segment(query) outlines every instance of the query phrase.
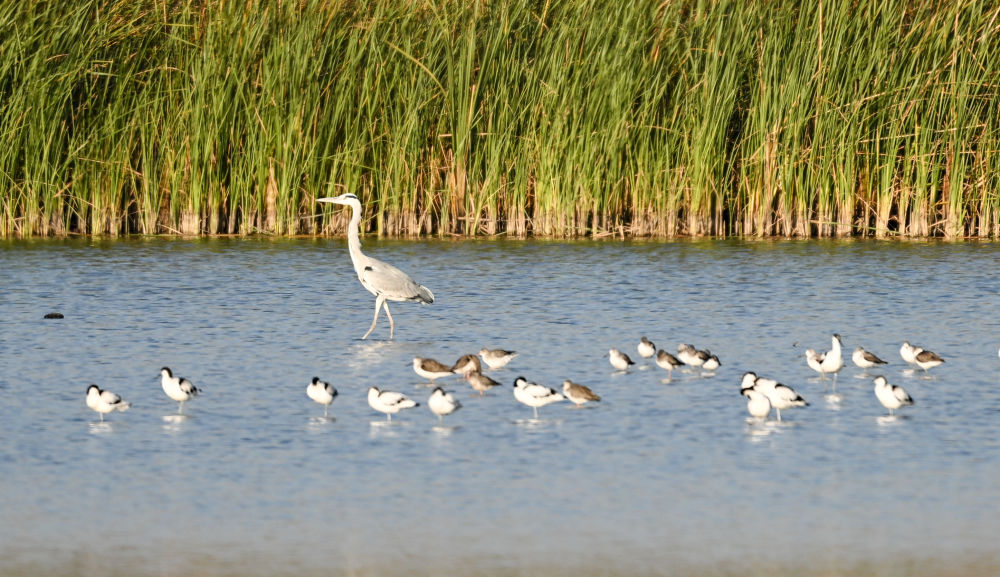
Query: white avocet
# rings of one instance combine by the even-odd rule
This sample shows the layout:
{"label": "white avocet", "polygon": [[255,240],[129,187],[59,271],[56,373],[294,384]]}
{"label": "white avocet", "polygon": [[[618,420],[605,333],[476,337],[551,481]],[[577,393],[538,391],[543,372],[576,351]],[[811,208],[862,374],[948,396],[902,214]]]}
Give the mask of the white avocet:
{"label": "white avocet", "polygon": [[91,384],[87,390],[86,403],[88,407],[100,414],[101,421],[104,422],[104,414],[116,411],[125,411],[129,409],[131,404],[123,400],[119,395],[107,390],[102,390],[95,384]]}
{"label": "white avocet", "polygon": [[781,410],[793,407],[809,406],[808,402],[791,388],[772,379],[761,378],[751,371],[744,374],[740,389],[753,388],[765,395],[776,412],[778,420],[781,421]]}
{"label": "white avocet", "polygon": [[443,421],[443,416],[452,414],[462,407],[461,403],[455,399],[452,395],[440,387],[436,387],[432,392],[428,401],[428,406],[431,412],[438,416],[439,421]]}
{"label": "white avocet", "polygon": [[741,394],[748,398],[747,405],[747,410],[752,417],[757,420],[765,420],[771,411],[771,404],[767,396],[753,387],[742,389]]}
{"label": "white avocet", "polygon": [[201,390],[196,387],[192,382],[185,378],[181,377],[174,377],[172,371],[166,366],[161,369],[161,384],[162,388],[168,397],[179,403],[178,414],[182,414],[183,404],[187,401],[201,393]]}
{"label": "white avocet", "polygon": [[890,384],[887,381],[884,377],[880,376],[874,379],[874,391],[877,398],[882,405],[889,409],[890,416],[894,416],[894,410],[906,405],[913,405],[914,401],[910,396],[902,387]]}
{"label": "white avocet", "polygon": [[317,403],[324,405],[324,417],[328,416],[328,408],[333,401],[338,395],[338,391],[330,384],[321,380],[317,377],[313,377],[312,381],[307,387],[306,391],[308,397]]}
{"label": "white avocet", "polygon": [[517,377],[514,382],[513,389],[513,393],[516,400],[528,406],[533,408],[535,420],[538,418],[537,408],[556,402],[564,400],[564,396],[553,389],[548,387],[527,381],[524,377]]}
{"label": "white avocet", "polygon": [[402,410],[418,406],[420,404],[410,399],[403,394],[398,392],[388,391],[380,391],[377,387],[371,386],[368,391],[368,402],[372,409],[387,414],[387,420],[391,420],[391,416]]}

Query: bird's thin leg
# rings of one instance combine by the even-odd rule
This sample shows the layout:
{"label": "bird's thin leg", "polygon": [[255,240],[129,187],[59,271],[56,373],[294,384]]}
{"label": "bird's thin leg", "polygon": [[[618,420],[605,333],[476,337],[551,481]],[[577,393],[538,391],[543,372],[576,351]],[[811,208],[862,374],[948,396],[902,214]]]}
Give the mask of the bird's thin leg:
{"label": "bird's thin leg", "polygon": [[182,414],[183,406],[183,401],[180,401],[179,404],[178,415],[180,415]]}
{"label": "bird's thin leg", "polygon": [[377,320],[380,310],[384,304],[386,298],[382,295],[378,295],[376,300],[375,307],[375,311],[373,321],[369,329],[362,338],[363,341],[370,335],[376,326]]}
{"label": "bird's thin leg", "polygon": [[538,419],[537,408],[538,407],[533,407],[534,413],[534,417],[536,420]]}
{"label": "bird's thin leg", "polygon": [[325,405],[324,410],[324,417],[327,417],[328,415],[328,409],[329,405]]}
{"label": "bird's thin leg", "polygon": [[101,422],[104,422],[103,413],[100,413],[100,416]]}
{"label": "bird's thin leg", "polygon": [[776,409],[778,420],[779,421],[783,420],[781,418],[780,409]]}
{"label": "bird's thin leg", "polygon": [[389,310],[388,303],[383,301],[383,307],[390,323],[390,341],[393,337],[394,327],[394,322]]}

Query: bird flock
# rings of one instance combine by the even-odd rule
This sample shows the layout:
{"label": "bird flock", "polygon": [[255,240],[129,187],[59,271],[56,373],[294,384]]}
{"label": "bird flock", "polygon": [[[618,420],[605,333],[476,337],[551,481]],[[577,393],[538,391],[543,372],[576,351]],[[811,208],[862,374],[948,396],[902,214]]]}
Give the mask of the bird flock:
{"label": "bird flock", "polygon": [[[462,355],[454,364],[448,365],[431,358],[413,357],[412,370],[434,387],[425,405],[440,421],[462,408],[462,403],[452,393],[436,383],[438,379],[459,375],[479,397],[503,384],[482,372],[484,363],[491,370],[503,369],[519,354],[515,351],[483,348],[478,353]],[[806,399],[791,387],[774,379],[760,376],[755,371],[745,371],[741,377],[740,392],[747,400],[746,408],[753,422],[765,422],[773,411],[777,421],[782,421],[782,410],[810,406]],[[639,357],[653,362],[669,374],[665,382],[670,382],[674,370],[687,367],[698,378],[712,377],[721,364],[717,355],[686,343],[678,345],[676,355],[658,348],[644,335],[636,346]],[[565,379],[561,392],[518,375],[513,381],[513,396],[516,401],[532,409],[534,418],[538,420],[538,409],[567,399],[577,407],[602,400],[590,387]],[[811,348],[805,351],[806,363],[823,380],[832,378],[835,397],[837,376],[844,367],[842,336],[833,334],[829,351],[819,352]],[[388,421],[399,412],[421,405],[403,393],[370,386],[367,392],[367,402],[373,410],[385,414]],[[183,414],[184,404],[202,393],[188,378],[176,376],[170,368],[164,366],[160,372],[161,387],[166,397],[178,403],[177,415]],[[875,396],[893,418],[897,409],[914,404],[913,398],[900,386],[889,383],[884,375],[875,375],[872,382]],[[108,413],[128,410],[132,405],[115,393],[91,383],[86,392],[86,405],[99,414],[102,423]],[[900,357],[915,370],[927,371],[946,362],[939,355],[907,342],[902,343]],[[330,406],[339,395],[336,387],[314,376],[305,389],[307,397],[324,408],[323,418],[328,417]],[[867,377],[870,369],[887,365],[887,361],[862,347],[856,347],[850,359]],[[609,363],[618,371],[627,373],[636,363],[624,352],[611,347],[608,354]]]}
{"label": "bird flock", "polygon": [[[756,373],[749,371],[743,374],[740,393],[747,398],[747,410],[753,419],[759,421],[766,420],[773,409],[778,421],[782,421],[781,410],[810,405],[807,401],[792,388],[775,380],[759,377]],[[845,365],[842,352],[842,337],[835,333],[831,338],[831,349],[822,353],[809,348],[805,352],[807,365],[819,374],[824,381],[831,374],[835,399],[837,375]],[[875,398],[889,411],[889,417],[895,416],[895,410],[901,407],[915,404],[912,398],[901,386],[890,384],[884,376],[878,374],[873,380]],[[905,340],[899,351],[902,359],[915,369],[919,368],[925,372],[946,362],[940,356],[928,350],[912,345]],[[863,376],[871,369],[889,363],[863,347],[856,347],[851,358],[853,363],[864,371]]]}

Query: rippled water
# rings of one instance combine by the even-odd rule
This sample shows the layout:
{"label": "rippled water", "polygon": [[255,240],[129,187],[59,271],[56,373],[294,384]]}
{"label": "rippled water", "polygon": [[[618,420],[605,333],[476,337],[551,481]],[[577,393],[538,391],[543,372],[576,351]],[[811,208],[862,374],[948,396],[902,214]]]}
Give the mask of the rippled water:
{"label": "rippled water", "polygon": [[[396,338],[390,342],[384,316],[370,341],[358,340],[370,323],[374,300],[356,281],[344,243],[333,240],[170,240],[5,242],[0,248],[4,284],[0,307],[0,575],[314,575],[766,575],[996,575],[1000,566],[1000,440],[1000,323],[995,312],[1000,286],[1000,245],[866,242],[374,242],[365,249],[405,270],[434,290],[434,305],[395,304]],[[491,373],[505,386],[480,399],[457,377],[443,381],[465,405],[441,425],[425,406],[430,390],[409,368],[414,355],[450,362],[487,345],[521,352],[509,368]],[[873,396],[871,380],[850,364],[839,375],[837,403],[804,362],[805,348],[828,349],[832,332],[842,334],[846,352],[861,344],[892,362],[881,372],[917,400],[892,421]],[[666,372],[651,364],[617,374],[606,360],[610,346],[631,354],[643,334],[668,351],[685,341],[718,353],[724,366],[712,377]],[[784,424],[749,425],[738,381],[747,369],[794,386],[812,406],[783,412]],[[569,377],[603,395],[601,403],[578,410],[565,402],[541,408],[539,421],[511,396],[511,381],[519,374],[552,387]],[[407,392],[422,404],[387,423],[365,403],[369,384]],[[176,420],[177,407],[159,389],[158,370],[165,364],[205,389]],[[83,402],[89,382],[117,391],[134,405],[103,423]],[[897,349],[907,339],[948,359],[927,378],[907,371]],[[329,380],[341,391],[326,421],[304,390],[313,375]],[[52,310],[65,314],[63,320],[42,320]]]}

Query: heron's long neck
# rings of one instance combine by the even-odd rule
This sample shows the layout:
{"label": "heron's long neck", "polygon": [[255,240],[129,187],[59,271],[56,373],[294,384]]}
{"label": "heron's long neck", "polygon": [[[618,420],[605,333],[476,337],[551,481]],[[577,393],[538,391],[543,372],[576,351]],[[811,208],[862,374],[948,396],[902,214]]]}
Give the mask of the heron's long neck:
{"label": "heron's long neck", "polygon": [[348,230],[349,251],[353,264],[360,279],[363,272],[365,258],[361,250],[361,244],[359,236],[359,230],[362,217],[360,206],[352,206],[352,216]]}

